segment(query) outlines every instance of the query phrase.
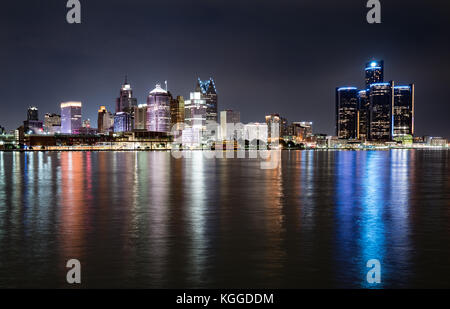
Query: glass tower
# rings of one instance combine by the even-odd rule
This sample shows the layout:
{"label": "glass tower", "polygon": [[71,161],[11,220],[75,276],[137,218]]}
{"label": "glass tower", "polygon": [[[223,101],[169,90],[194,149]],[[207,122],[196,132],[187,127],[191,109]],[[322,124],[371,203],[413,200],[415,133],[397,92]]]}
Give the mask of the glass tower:
{"label": "glass tower", "polygon": [[366,63],[365,70],[365,82],[366,88],[369,88],[371,84],[378,83],[382,83],[384,80],[384,61],[374,61],[376,60]]}
{"label": "glass tower", "polygon": [[379,83],[371,84],[369,97],[370,103],[370,113],[369,136],[369,140],[387,141],[392,139],[393,133],[393,124],[392,117],[393,119],[394,96],[394,82],[392,81],[388,83]]}
{"label": "glass tower", "polygon": [[61,104],[61,133],[67,134],[71,134],[82,127],[82,102],[65,102]]}
{"label": "glass tower", "polygon": [[394,131],[393,133],[394,137],[409,135],[414,136],[414,83],[406,86],[394,86],[394,114],[393,118],[394,124]]}
{"label": "glass tower", "polygon": [[336,89],[336,135],[341,139],[357,139],[357,127],[358,105],[358,91],[356,87],[341,87]]}
{"label": "glass tower", "polygon": [[171,130],[170,126],[171,122],[170,105],[170,99],[169,95],[167,91],[161,88],[161,87],[158,83],[153,91],[151,91],[147,99],[147,131],[156,132],[160,132],[169,133]]}

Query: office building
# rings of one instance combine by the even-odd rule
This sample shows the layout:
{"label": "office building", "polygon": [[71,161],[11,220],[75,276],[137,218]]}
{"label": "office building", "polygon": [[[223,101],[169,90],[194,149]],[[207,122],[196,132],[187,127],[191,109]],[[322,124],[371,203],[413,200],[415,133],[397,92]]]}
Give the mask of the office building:
{"label": "office building", "polygon": [[114,122],[114,116],[109,112],[108,111],[105,106],[100,106],[100,108],[98,111],[98,133],[102,134],[106,134],[113,130]]}
{"label": "office building", "polygon": [[44,122],[44,132],[50,134],[61,133],[61,116],[57,114],[53,113],[48,113],[45,115]]}
{"label": "office building", "polygon": [[370,109],[369,90],[362,90],[358,92],[358,106],[357,129],[357,138],[361,140],[367,140],[368,136],[370,116]]}
{"label": "office building", "polygon": [[129,82],[128,81],[127,77],[125,77],[125,81],[120,90],[120,94],[119,96],[116,100],[116,113],[120,112],[124,112],[132,114],[134,111],[134,107],[137,106],[137,99],[133,97],[133,91]]}
{"label": "office building", "polygon": [[380,61],[374,60],[367,63],[366,62],[365,71],[365,81],[366,89],[370,87],[371,84],[378,83],[382,83],[384,80],[384,61]]}
{"label": "office building", "polygon": [[136,107],[134,107],[134,129],[137,130],[146,130],[147,122],[147,104],[140,104]]}
{"label": "office building", "polygon": [[338,138],[343,139],[357,139],[357,127],[358,105],[358,92],[357,88],[353,87],[341,87],[336,89],[336,134]]}
{"label": "office building", "polygon": [[408,135],[414,136],[414,84],[403,86],[394,86],[394,109],[393,114],[394,129],[393,136],[396,137]]}
{"label": "office building", "polygon": [[170,126],[171,122],[170,105],[170,99],[169,95],[167,91],[161,88],[161,87],[158,83],[155,88],[150,93],[147,99],[147,130],[151,132],[160,132],[169,133],[171,129]]}
{"label": "office building", "polygon": [[76,130],[80,129],[82,126],[82,102],[62,102],[61,105],[61,133],[66,134],[72,134]]}
{"label": "office building", "polygon": [[240,124],[240,112],[235,111],[231,110],[227,110],[225,111],[221,111],[220,114],[220,118],[221,136],[222,140],[230,140],[237,139],[242,137],[242,132],[235,132],[237,131],[236,124]]}
{"label": "office building", "polygon": [[201,98],[205,100],[207,108],[206,115],[206,121],[213,121],[218,122],[218,100],[216,88],[213,78],[203,81],[198,78],[196,90],[195,91],[201,93]]}
{"label": "office building", "polygon": [[114,115],[114,133],[132,132],[132,117],[130,113],[123,112],[119,112]]}
{"label": "office building", "polygon": [[370,85],[370,94],[369,92],[370,107],[369,139],[375,141],[387,141],[392,140],[393,134],[393,120],[392,122],[394,103],[394,81],[384,83],[376,83]]}
{"label": "office building", "polygon": [[182,96],[178,96],[175,98],[170,97],[170,103],[171,125],[171,129],[178,131],[183,130],[184,126],[185,114],[185,104],[184,97]]}
{"label": "office building", "polygon": [[43,127],[43,122],[39,120],[38,115],[38,111],[37,107],[29,107],[27,111],[27,119],[24,123],[24,130],[25,134],[41,134],[44,132]]}

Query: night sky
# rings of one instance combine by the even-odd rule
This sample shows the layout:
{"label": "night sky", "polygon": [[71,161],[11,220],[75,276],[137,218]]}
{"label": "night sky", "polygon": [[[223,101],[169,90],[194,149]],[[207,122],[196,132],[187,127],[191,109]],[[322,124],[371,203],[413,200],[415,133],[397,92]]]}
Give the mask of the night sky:
{"label": "night sky", "polygon": [[139,103],[144,103],[147,95],[157,82],[168,80],[169,90],[175,95],[189,96],[189,92],[194,90],[197,76],[205,80],[211,76],[215,78],[219,97],[219,110],[232,109],[240,111],[242,122],[263,121],[266,114],[278,113],[292,121],[314,121],[314,133],[334,134],[335,87],[340,86],[364,86],[364,63],[372,58],[385,60],[385,80],[416,84],[416,135],[450,136],[450,41],[448,31],[450,27],[450,2],[441,0],[424,1],[382,0],[382,24],[371,25],[366,22],[366,0],[293,0],[166,0],[162,1],[142,0],[82,0],[82,25],[71,25],[66,22],[66,0],[2,1],[0,17],[0,73],[0,124],[9,130],[17,128],[26,117],[26,108],[31,105],[38,106],[41,120],[46,112],[60,112],[59,103],[63,101],[78,100],[83,102],[83,118],[90,118],[95,128],[98,108],[101,104],[112,110],[121,85],[127,73]]}

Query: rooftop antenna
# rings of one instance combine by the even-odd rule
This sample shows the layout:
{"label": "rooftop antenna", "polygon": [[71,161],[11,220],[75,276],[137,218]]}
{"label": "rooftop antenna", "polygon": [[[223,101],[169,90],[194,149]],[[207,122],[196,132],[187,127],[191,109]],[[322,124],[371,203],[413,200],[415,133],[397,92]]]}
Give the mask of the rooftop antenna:
{"label": "rooftop antenna", "polygon": [[128,84],[128,77],[129,76],[125,75],[125,84]]}
{"label": "rooftop antenna", "polygon": [[166,79],[165,82],[165,87],[166,89],[164,90],[168,91],[168,83]]}

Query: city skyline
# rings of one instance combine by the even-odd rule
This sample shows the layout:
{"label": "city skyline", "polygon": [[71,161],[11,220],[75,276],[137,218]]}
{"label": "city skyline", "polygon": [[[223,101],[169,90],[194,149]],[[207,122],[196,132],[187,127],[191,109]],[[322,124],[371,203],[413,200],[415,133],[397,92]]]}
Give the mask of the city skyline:
{"label": "city skyline", "polygon": [[[57,103],[69,100],[82,101],[85,107],[83,114],[95,123],[98,106],[105,106],[111,111],[124,75],[128,74],[135,90],[135,96],[141,104],[156,82],[169,81],[169,91],[188,97],[196,77],[207,78],[213,75],[219,87],[220,109],[240,110],[243,122],[261,121],[267,114],[278,113],[294,120],[309,120],[315,122],[317,132],[333,134],[335,125],[333,113],[323,113],[334,106],[334,87],[346,82],[362,89],[364,80],[363,72],[357,71],[369,58],[385,59],[385,76],[400,83],[413,83],[417,86],[416,97],[416,135],[440,135],[450,138],[450,129],[446,122],[450,107],[446,94],[450,64],[447,54],[449,44],[444,31],[450,23],[445,14],[449,5],[437,2],[425,7],[418,1],[398,1],[383,6],[383,24],[371,25],[364,20],[367,10],[361,2],[353,1],[344,4],[327,1],[319,4],[282,1],[274,8],[265,0],[256,4],[233,1],[219,4],[200,1],[192,5],[176,0],[161,3],[128,2],[129,10],[122,10],[122,1],[109,1],[106,15],[103,6],[97,3],[83,3],[83,22],[79,25],[69,25],[65,20],[63,5],[50,1],[43,5],[33,4],[7,3],[1,23],[8,32],[2,32],[1,37],[7,44],[2,51],[2,65],[4,72],[0,78],[0,84],[7,90],[1,104],[14,104],[14,109],[0,115],[0,125],[12,131],[23,119],[23,110],[31,105],[38,106],[42,112],[58,112]],[[149,10],[168,12],[174,18],[146,18]],[[418,20],[419,22],[405,24],[403,20]],[[128,20],[126,28],[120,20]],[[32,25],[23,21],[33,19]]]}

